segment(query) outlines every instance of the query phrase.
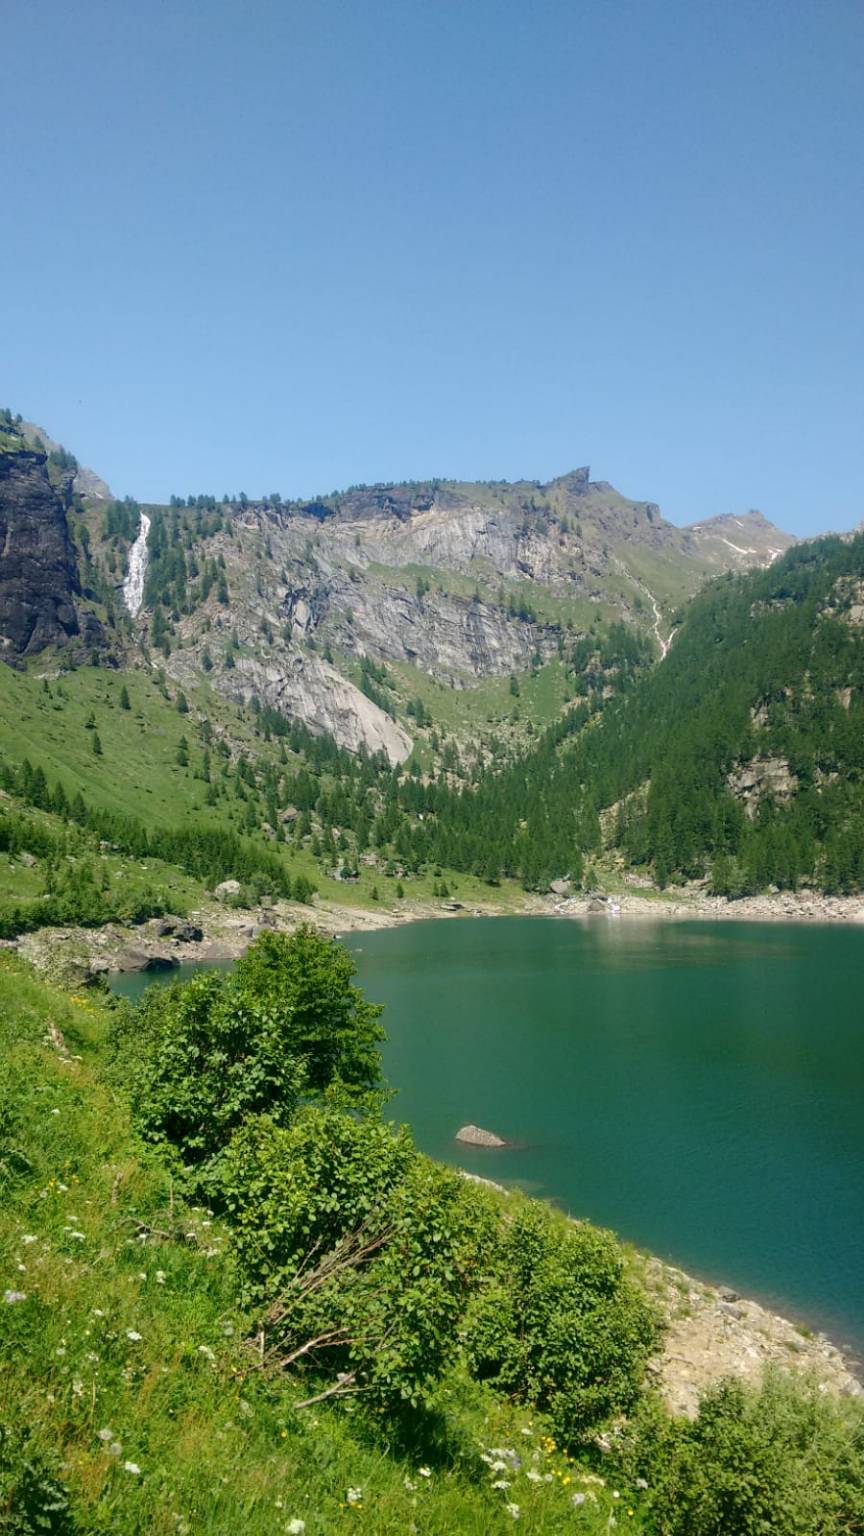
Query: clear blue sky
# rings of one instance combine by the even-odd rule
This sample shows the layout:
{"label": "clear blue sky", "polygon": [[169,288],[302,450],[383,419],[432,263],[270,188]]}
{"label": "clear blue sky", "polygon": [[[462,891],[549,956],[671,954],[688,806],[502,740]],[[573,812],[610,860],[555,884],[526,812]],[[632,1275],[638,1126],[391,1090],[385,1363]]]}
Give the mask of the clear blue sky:
{"label": "clear blue sky", "polygon": [[199,491],[310,494],[353,482],[419,477],[548,478],[584,463],[632,496],[656,499],[675,522],[756,506],[796,533],[852,525],[864,513],[864,7],[856,0],[253,0],[6,0],[0,75],[3,158],[0,402],[41,422],[123,493],[153,499]]}

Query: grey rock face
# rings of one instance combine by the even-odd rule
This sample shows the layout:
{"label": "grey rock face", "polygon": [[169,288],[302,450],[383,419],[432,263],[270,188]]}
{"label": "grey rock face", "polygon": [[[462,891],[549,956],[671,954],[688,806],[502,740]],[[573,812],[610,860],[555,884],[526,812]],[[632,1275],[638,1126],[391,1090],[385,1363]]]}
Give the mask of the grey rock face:
{"label": "grey rock face", "polygon": [[117,958],[115,968],[120,971],[128,972],[166,970],[178,966],[179,962],[175,956],[166,950],[130,948],[121,951]]}
{"label": "grey rock face", "polygon": [[17,657],[34,654],[50,645],[64,645],[79,634],[79,623],[74,598],[81,593],[74,552],[69,534],[64,501],[48,480],[44,455],[27,451],[0,456],[0,647]]}
{"label": "grey rock face", "polygon": [[239,658],[234,668],[223,674],[219,681],[220,690],[246,703],[254,697],[291,718],[298,719],[314,732],[330,734],[342,746],[355,753],[362,745],[370,753],[384,752],[391,764],[402,763],[410,754],[412,742],[406,731],[331,666],[316,656],[289,652],[283,658],[261,661],[247,657]]}

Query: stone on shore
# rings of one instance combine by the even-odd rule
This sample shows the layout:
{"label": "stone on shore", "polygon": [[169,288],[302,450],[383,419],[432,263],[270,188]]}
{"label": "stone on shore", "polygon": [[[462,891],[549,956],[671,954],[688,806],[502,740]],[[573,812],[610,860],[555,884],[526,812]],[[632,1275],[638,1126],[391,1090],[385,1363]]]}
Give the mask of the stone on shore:
{"label": "stone on shore", "polygon": [[125,972],[166,970],[178,966],[179,962],[176,956],[165,950],[149,950],[133,948],[128,948],[121,951],[117,956],[114,969]]}

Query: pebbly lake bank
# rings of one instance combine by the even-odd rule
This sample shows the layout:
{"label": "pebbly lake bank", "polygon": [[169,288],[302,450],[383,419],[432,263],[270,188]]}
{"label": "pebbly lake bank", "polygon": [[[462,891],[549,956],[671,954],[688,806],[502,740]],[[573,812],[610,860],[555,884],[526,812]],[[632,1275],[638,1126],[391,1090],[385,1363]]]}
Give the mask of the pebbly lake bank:
{"label": "pebbly lake bank", "polygon": [[311,905],[283,901],[251,908],[227,908],[217,900],[190,912],[187,919],[152,919],[134,927],[110,924],[100,928],[67,927],[41,929],[1,943],[17,950],[43,972],[79,985],[112,971],[170,968],[176,964],[220,962],[237,958],[264,927],[290,933],[303,921],[335,936],[389,930],[410,923],[473,918],[531,916],[590,921],[634,920],[657,923],[707,921],[864,925],[864,896],[829,896],[810,891],[766,893],[732,900],[711,895],[697,886],[661,891],[647,885],[632,885],[611,893],[540,895],[525,892],[515,904],[493,898],[480,902],[403,900],[397,905],[368,908],[316,898]]}

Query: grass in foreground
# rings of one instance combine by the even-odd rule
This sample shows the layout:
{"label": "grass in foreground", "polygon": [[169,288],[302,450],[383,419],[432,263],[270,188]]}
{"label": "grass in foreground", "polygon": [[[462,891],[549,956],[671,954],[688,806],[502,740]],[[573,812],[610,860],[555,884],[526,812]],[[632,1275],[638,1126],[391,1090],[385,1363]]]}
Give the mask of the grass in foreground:
{"label": "grass in foreground", "polygon": [[412,1442],[349,1404],[296,1412],[294,1405],[305,1389],[261,1374],[248,1341],[252,1319],[238,1307],[226,1231],[206,1210],[187,1208],[174,1196],[168,1174],[131,1131],[124,1093],[103,1071],[103,1047],[111,1005],[96,996],[67,995],[35,979],[19,961],[0,955],[0,1190],[0,1530],[66,1533],[247,1533],[360,1531],[474,1536],[518,1527],[530,1532],[601,1531],[618,1512],[629,1529],[641,1529],[638,1495],[610,1488],[554,1450],[540,1416],[513,1409],[457,1373],[444,1385],[439,1412]]}

